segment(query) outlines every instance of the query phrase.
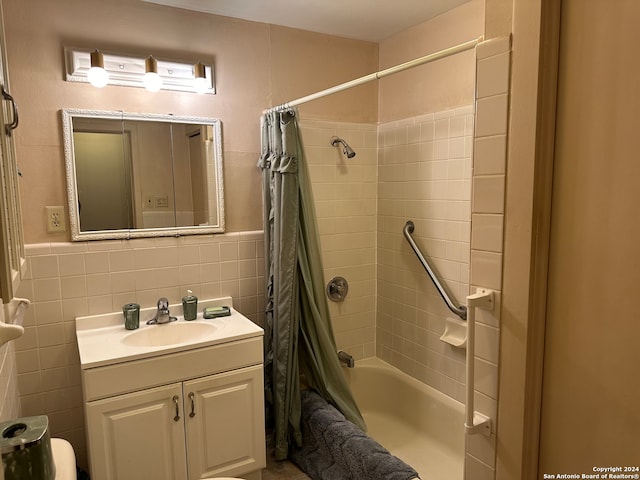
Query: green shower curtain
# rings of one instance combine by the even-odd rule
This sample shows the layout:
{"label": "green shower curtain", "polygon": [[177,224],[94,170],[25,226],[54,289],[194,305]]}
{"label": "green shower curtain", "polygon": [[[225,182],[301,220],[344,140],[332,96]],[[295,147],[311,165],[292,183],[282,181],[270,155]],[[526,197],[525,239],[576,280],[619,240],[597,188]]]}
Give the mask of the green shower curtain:
{"label": "green shower curtain", "polygon": [[286,459],[291,441],[301,445],[300,420],[301,416],[300,401],[301,375],[307,384],[340,410],[346,418],[365,430],[365,424],[343,375],[338,359],[325,291],[319,238],[310,182],[294,109],[282,112],[269,112],[261,117],[262,151],[258,164],[263,173],[266,301],[265,330],[265,395],[268,419],[273,423],[275,439],[275,455],[277,460]]}

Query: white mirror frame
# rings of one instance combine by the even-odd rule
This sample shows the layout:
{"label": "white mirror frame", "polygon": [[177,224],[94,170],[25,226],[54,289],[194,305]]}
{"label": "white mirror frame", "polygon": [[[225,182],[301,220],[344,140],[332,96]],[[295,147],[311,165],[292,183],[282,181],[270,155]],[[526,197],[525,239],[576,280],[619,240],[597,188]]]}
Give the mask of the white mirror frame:
{"label": "white mirror frame", "polygon": [[[62,119],[67,187],[70,230],[73,241],[124,239],[152,237],[175,236],[221,233],[225,232],[222,141],[220,120],[215,118],[153,114],[129,113],[121,111],[105,111],[69,108],[62,110]],[[89,231],[81,231],[78,204],[73,134],[73,118],[87,118],[175,123],[201,124],[212,126],[215,145],[213,151],[217,185],[217,212],[218,224],[214,226],[188,226],[153,228]]]}

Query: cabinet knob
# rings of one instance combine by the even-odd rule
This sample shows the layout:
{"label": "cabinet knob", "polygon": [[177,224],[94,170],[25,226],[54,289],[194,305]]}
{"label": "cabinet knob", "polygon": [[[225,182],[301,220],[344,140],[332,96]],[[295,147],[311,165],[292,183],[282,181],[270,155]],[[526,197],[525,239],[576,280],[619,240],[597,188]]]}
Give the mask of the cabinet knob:
{"label": "cabinet knob", "polygon": [[188,395],[188,396],[191,401],[191,411],[189,415],[190,419],[191,418],[195,417],[195,394],[192,392],[191,391]]}
{"label": "cabinet knob", "polygon": [[178,395],[174,395],[172,398],[173,401],[175,405],[175,413],[176,413],[173,420],[177,422],[178,421],[180,420],[179,411],[179,397]]}

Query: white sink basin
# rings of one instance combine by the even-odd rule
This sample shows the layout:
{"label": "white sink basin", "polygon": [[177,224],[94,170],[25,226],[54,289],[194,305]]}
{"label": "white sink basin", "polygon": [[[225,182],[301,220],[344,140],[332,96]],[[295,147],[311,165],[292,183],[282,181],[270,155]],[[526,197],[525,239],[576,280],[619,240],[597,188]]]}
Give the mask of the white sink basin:
{"label": "white sink basin", "polygon": [[126,345],[133,346],[149,347],[156,346],[163,346],[183,343],[197,340],[202,337],[212,334],[218,328],[215,324],[176,322],[172,323],[149,326],[141,330],[138,330],[123,337],[121,341]]}
{"label": "white sink basin", "polygon": [[199,301],[199,309],[216,306],[231,306],[231,316],[209,319],[203,319],[201,310],[194,321],[185,321],[182,315],[182,304],[170,305],[171,314],[177,317],[177,321],[159,325],[147,325],[147,320],[153,318],[157,311],[156,307],[141,308],[139,329],[131,331],[125,329],[122,311],[76,318],[76,332],[81,368],[86,369],[119,363],[126,361],[148,358],[236,341],[261,336],[264,332],[259,326],[235,310],[230,296]]}

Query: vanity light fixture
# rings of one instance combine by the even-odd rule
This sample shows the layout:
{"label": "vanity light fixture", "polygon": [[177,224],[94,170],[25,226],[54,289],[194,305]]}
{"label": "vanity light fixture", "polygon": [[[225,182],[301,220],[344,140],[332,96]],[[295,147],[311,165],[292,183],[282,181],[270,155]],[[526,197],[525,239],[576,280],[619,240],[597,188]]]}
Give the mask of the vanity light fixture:
{"label": "vanity light fixture", "polygon": [[[103,51],[65,47],[66,80],[74,82],[91,82],[93,67],[101,67],[108,78],[109,85],[143,87],[152,91],[163,90],[195,92],[198,83],[198,93],[215,94],[213,66],[198,62],[194,68],[194,63],[159,59],[154,56],[140,57],[124,54],[112,53]],[[107,84],[103,79],[103,86]]]}
{"label": "vanity light fixture", "polygon": [[104,67],[104,59],[103,54],[96,49],[96,50],[90,53],[90,68],[87,73],[87,77],[89,82],[95,87],[100,88],[104,87],[108,82],[109,76]]}
{"label": "vanity light fixture", "polygon": [[145,74],[143,78],[143,83],[146,89],[152,92],[156,92],[159,91],[162,85],[162,78],[158,75],[157,60],[153,56],[149,55],[145,60]]}
{"label": "vanity light fixture", "polygon": [[205,65],[199,62],[194,65],[194,89],[197,93],[201,94],[206,92],[208,85],[206,74]]}

